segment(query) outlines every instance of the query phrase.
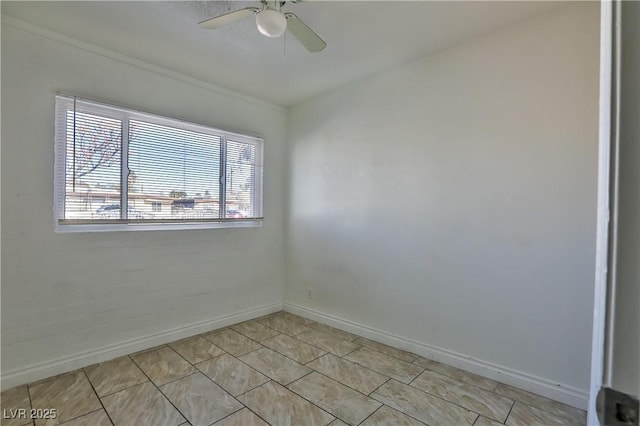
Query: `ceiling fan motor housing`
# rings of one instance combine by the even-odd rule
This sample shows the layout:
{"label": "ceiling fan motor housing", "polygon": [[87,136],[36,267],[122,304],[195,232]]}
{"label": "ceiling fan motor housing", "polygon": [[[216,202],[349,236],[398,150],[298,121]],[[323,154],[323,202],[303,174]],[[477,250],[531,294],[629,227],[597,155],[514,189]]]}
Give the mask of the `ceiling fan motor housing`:
{"label": "ceiling fan motor housing", "polygon": [[276,10],[268,8],[261,11],[256,14],[256,21],[257,27],[260,33],[268,37],[276,38],[281,36],[285,31],[287,27],[287,19],[282,13]]}

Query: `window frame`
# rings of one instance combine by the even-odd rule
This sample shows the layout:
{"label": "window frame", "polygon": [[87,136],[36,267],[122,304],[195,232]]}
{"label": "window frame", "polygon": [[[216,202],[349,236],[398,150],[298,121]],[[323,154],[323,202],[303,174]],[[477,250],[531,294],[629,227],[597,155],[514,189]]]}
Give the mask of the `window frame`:
{"label": "window frame", "polygon": [[[54,169],[54,232],[59,233],[92,232],[144,231],[203,229],[260,227],[263,223],[264,165],[264,137],[243,133],[232,132],[196,123],[145,112],[72,95],[57,94],[55,98]],[[127,212],[122,212],[121,219],[65,219],[67,150],[67,111],[76,111],[77,102],[82,102],[84,112],[121,121],[120,196],[120,206],[128,205],[129,192],[128,187],[128,151],[129,121],[134,120],[194,132],[203,133],[220,138],[221,158],[219,173],[219,186],[221,211],[226,212],[227,170],[227,141],[252,144],[256,147],[256,158],[253,164],[258,170],[253,191],[253,209],[257,213],[256,217],[246,218],[151,219],[125,219]]]}

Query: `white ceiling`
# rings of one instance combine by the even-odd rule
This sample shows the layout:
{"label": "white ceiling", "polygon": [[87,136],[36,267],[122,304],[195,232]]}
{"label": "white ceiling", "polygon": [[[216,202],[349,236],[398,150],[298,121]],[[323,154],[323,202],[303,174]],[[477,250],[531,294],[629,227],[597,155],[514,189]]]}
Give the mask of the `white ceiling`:
{"label": "white ceiling", "polygon": [[286,4],[282,10],[294,12],[329,44],[323,52],[310,54],[290,34],[286,39],[286,56],[283,55],[283,39],[269,39],[259,34],[252,18],[215,30],[200,30],[197,23],[212,16],[249,6],[256,6],[259,2],[221,1],[79,1],[57,2],[1,1],[2,13],[36,25],[143,61],[280,105],[288,106],[328,90],[399,64],[403,64],[464,40],[550,10],[558,6],[558,2],[496,2],[474,1],[462,2],[404,1],[306,1],[296,4]]}

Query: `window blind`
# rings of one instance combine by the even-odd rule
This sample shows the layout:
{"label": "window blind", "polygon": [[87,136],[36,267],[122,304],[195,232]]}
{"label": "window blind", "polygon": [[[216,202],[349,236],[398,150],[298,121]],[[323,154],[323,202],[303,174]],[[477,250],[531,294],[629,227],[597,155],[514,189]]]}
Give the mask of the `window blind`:
{"label": "window blind", "polygon": [[262,206],[263,142],[260,138],[228,132],[213,128],[82,99],[58,96],[56,102],[56,218],[59,225],[81,225],[225,223],[262,220]]}

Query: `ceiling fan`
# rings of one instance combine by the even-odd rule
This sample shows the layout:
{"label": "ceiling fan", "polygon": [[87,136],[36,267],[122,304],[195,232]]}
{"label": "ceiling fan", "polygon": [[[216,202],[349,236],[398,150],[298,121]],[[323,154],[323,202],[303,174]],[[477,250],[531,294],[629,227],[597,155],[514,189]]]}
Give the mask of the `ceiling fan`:
{"label": "ceiling fan", "polygon": [[[231,12],[215,17],[206,20],[199,23],[200,27],[206,29],[215,29],[225,25],[230,24],[249,17],[255,14],[257,27],[260,33],[268,37],[274,38],[279,37],[288,29],[310,52],[318,52],[322,50],[326,47],[326,43],[310,28],[294,14],[289,12],[282,12],[281,9],[288,1],[270,0],[261,0],[261,7],[249,7]],[[297,3],[302,0],[290,0],[289,3]]]}

